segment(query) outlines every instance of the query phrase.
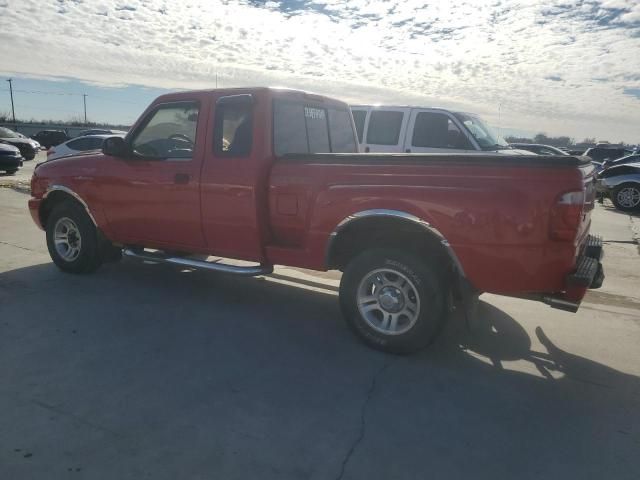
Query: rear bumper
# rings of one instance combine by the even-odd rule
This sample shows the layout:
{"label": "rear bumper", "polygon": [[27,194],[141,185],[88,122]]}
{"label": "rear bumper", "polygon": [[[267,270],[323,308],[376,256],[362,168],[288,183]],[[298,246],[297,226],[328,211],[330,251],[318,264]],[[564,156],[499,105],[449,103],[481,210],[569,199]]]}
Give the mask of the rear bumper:
{"label": "rear bumper", "polygon": [[575,271],[567,276],[565,281],[566,289],[562,294],[555,295],[543,296],[542,301],[552,307],[572,312],[577,312],[580,304],[588,289],[596,289],[602,286],[605,276],[601,260],[603,256],[603,243],[601,237],[589,235],[582,252],[577,262]]}

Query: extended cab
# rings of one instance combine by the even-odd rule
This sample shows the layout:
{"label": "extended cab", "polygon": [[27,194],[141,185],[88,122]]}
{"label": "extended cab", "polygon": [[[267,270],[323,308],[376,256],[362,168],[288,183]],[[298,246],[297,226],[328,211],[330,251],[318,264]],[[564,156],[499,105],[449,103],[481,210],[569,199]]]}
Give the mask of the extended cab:
{"label": "extended cab", "polygon": [[[34,221],[46,231],[47,246],[54,262],[61,270],[77,273],[93,272],[102,262],[120,259],[121,252],[130,257],[243,275],[267,275],[276,263],[318,270],[341,269],[340,303],[348,324],[368,344],[387,351],[410,352],[429,343],[447,314],[449,298],[474,299],[481,291],[541,300],[552,306],[575,312],[587,289],[602,284],[601,242],[589,234],[591,208],[594,204],[593,168],[586,158],[480,155],[358,154],[354,124],[347,104],[324,97],[291,90],[261,88],[185,92],[163,95],[151,104],[125,138],[106,139],[102,153],[93,152],[45,162],[35,169],[29,206]],[[208,255],[252,262],[207,261]]]}
{"label": "extended cab", "polygon": [[362,152],[419,153],[455,153],[490,152],[511,155],[534,155],[530,151],[513,148],[485,122],[477,114],[453,111],[441,108],[407,106],[355,105],[351,108],[355,122],[360,146]]}

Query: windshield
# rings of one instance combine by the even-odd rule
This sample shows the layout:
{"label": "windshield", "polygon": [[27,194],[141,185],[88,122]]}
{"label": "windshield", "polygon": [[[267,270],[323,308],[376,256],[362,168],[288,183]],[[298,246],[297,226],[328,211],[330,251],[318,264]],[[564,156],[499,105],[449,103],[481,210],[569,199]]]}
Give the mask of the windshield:
{"label": "windshield", "polygon": [[472,114],[458,112],[454,114],[459,121],[463,123],[473,136],[483,150],[509,149],[510,148],[507,142],[499,135],[492,131],[492,129],[477,116]]}
{"label": "windshield", "polygon": [[7,128],[1,127],[0,128],[0,138],[20,138],[18,134],[15,132]]}

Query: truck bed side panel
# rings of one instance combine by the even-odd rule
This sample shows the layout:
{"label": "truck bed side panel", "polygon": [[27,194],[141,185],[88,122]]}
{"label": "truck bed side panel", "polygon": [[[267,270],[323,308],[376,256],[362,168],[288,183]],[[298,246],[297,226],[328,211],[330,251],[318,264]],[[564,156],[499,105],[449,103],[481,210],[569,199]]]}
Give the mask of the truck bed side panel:
{"label": "truck bed side panel", "polygon": [[[514,293],[562,290],[565,276],[574,269],[579,241],[565,243],[549,240],[549,211],[561,193],[582,188],[583,176],[577,165],[542,162],[491,162],[490,158],[470,157],[473,161],[452,161],[450,156],[440,161],[415,162],[417,156],[408,157],[411,161],[403,163],[403,157],[387,156],[386,162],[379,156],[372,156],[373,162],[348,162],[337,157],[334,163],[327,155],[319,162],[308,156],[277,161],[272,170],[270,192],[270,223],[276,242],[273,246],[274,263],[286,263],[292,250],[296,252],[295,258],[306,258],[305,266],[312,268],[325,268],[325,255],[328,238],[339,222],[354,213],[372,209],[390,209],[409,213],[429,223],[443,234],[460,260],[468,278],[481,290],[496,293]],[[273,207],[286,197],[290,203],[297,198],[296,209],[285,214]],[[589,212],[583,221],[588,229]]]}

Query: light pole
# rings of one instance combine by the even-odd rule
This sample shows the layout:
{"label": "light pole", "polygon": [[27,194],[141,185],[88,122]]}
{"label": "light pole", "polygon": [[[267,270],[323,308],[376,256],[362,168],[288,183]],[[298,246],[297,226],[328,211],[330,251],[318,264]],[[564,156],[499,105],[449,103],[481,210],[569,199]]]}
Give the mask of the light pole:
{"label": "light pole", "polygon": [[10,90],[11,103],[12,111],[12,116],[14,127],[15,129],[16,125],[14,103],[13,97],[12,86],[12,79],[10,78],[5,81],[9,82]]}
{"label": "light pole", "polygon": [[84,119],[85,127],[87,124],[87,115],[86,104],[86,100],[87,94],[83,94],[84,112]]}

